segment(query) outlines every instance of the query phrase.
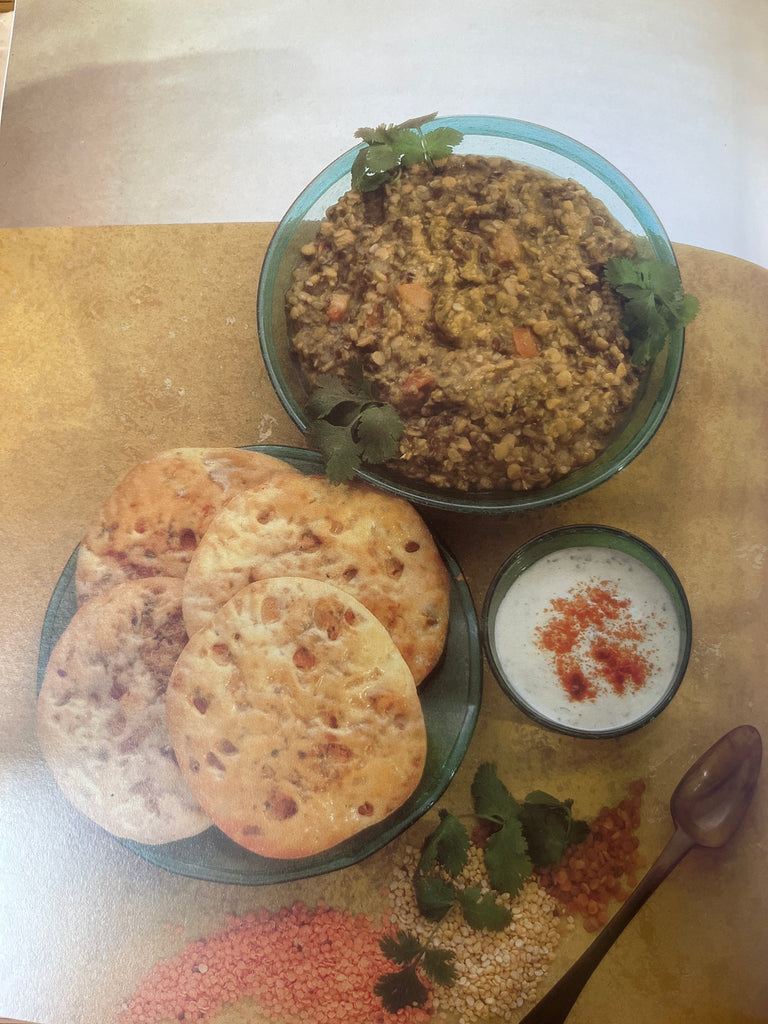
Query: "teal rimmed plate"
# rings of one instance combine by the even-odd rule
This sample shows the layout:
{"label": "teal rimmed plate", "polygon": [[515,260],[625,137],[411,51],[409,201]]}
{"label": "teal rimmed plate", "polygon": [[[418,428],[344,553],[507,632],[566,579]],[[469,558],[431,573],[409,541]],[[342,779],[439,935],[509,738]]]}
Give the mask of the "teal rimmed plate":
{"label": "teal rimmed plate", "polygon": [[[428,737],[427,759],[421,782],[407,802],[387,819],[329,850],[307,858],[284,860],[263,858],[237,845],[214,826],[198,836],[167,844],[147,845],[116,837],[116,841],[150,863],[177,874],[208,881],[256,886],[295,880],[335,871],[358,863],[391,841],[428,811],[445,791],[465,756],[478,717],[482,691],[482,656],[477,618],[471,595],[456,560],[438,540],[438,546],[450,577],[450,615],[446,646],[439,664],[419,688]],[[49,602],[42,629],[37,676],[38,692],[53,648],[76,611],[75,576],[77,550],[67,562]],[[294,448],[267,445],[252,448],[281,459],[305,473],[323,472],[322,460],[316,453]]]}

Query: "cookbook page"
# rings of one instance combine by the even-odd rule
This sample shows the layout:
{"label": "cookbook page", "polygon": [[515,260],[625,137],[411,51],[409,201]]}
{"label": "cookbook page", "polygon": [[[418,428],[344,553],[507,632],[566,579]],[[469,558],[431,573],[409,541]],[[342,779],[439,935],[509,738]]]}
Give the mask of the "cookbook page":
{"label": "cookbook page", "polygon": [[[401,649],[354,595],[342,606],[371,632],[314,675],[303,724],[290,687],[330,648],[329,592],[315,595],[295,554],[267,577],[292,578],[281,621],[292,622],[290,658],[279,660],[272,626],[279,595],[254,578],[244,584],[260,605],[239,605],[237,624],[181,632],[181,580],[142,570],[121,584],[117,520],[99,512],[134,468],[181,449],[227,452],[212,478],[232,481],[232,463],[268,471],[255,490],[278,486],[300,524],[314,501],[313,533],[300,528],[301,559],[324,533],[312,481],[325,480],[324,510],[349,483],[327,485],[326,464],[278,398],[259,344],[255,295],[275,223],[5,230],[2,237],[3,481],[1,822],[2,932],[0,1013],[37,1024],[166,1024],[170,1021],[251,1022],[519,1021],[613,917],[674,832],[669,800],[682,775],[721,735],[746,724],[766,735],[768,712],[763,690],[766,454],[765,367],[766,271],[745,261],[685,245],[673,246],[686,291],[699,299],[673,401],[651,440],[620,472],[569,500],[501,515],[405,503],[390,520],[386,502],[403,500],[375,486],[353,522],[377,527],[376,560],[409,523],[410,557],[419,557],[417,595],[398,590],[398,608],[408,607]],[[579,525],[627,532],[660,554],[680,584],[690,613],[691,643],[680,687],[658,715],[621,735],[590,736],[552,726],[511,699],[483,648],[483,607],[497,570],[516,550],[553,530]],[[586,986],[569,1020],[755,1024],[768,1014],[764,961],[768,914],[762,871],[768,824],[762,779],[738,829],[722,849],[694,848],[637,916]],[[354,778],[345,769],[364,727],[349,692],[323,689],[337,668],[352,688],[373,671],[400,710],[369,735]],[[127,697],[149,706],[165,688],[176,695],[160,746],[136,776]],[[141,558],[157,558],[157,537],[174,533],[168,504],[138,518],[130,500],[118,504],[141,537]],[[445,628],[418,685],[408,660],[435,623],[419,619],[425,599]],[[304,607],[324,609],[321,647],[295,642]],[[233,800],[220,794],[237,746],[250,756]],[[321,800],[298,801],[309,760],[324,774]],[[103,560],[81,578],[103,591],[78,595],[78,558],[84,546]],[[280,749],[296,750],[284,780],[264,785]],[[350,500],[334,506],[327,548],[337,544]],[[250,727],[236,734],[231,719],[238,701],[251,703]],[[339,793],[351,795],[356,818],[337,830]],[[560,609],[561,628],[584,615],[571,596]],[[298,845],[282,845],[286,821],[303,820]],[[258,792],[267,816],[252,816],[241,795]],[[216,557],[231,558],[234,541],[208,541]],[[158,794],[155,785],[169,766],[181,773]],[[74,705],[87,709],[86,738],[75,724]],[[271,706],[263,694],[277,672],[282,680]],[[202,550],[205,532],[173,547]],[[105,762],[122,766],[100,791]],[[164,493],[160,471],[148,493]],[[155,690],[140,697],[148,672]]]}

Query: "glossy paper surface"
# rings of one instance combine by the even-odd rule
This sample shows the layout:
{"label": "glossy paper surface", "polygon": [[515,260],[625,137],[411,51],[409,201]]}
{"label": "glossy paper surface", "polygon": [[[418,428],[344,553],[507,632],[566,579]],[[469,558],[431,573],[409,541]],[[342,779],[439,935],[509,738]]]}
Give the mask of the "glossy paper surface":
{"label": "glossy paper surface", "polygon": [[[764,342],[768,311],[768,272],[738,259],[682,245],[674,247],[686,289],[701,298],[703,310],[688,330],[679,388],[663,424],[642,454],[610,481],[565,503],[509,517],[426,512],[428,524],[454,555],[478,610],[499,565],[525,542],[558,526],[600,522],[645,539],[672,564],[689,598],[694,638],[684,684],[661,716],[628,736],[596,741],[561,735],[539,726],[515,707],[485,668],[480,712],[464,759],[437,805],[390,843],[349,867],[306,878],[255,886],[214,882],[170,872],[135,854],[75,811],[58,790],[41,758],[35,731],[36,676],[43,622],[58,579],[98,505],[131,466],[152,453],[180,445],[302,445],[303,439],[275,396],[260,355],[255,316],[255,283],[274,225],[207,225],[7,230],[2,236],[2,366],[4,389],[0,475],[2,723],[0,778],[0,920],[0,1015],[46,1024],[116,1024],[120,1009],[152,967],[221,929],[229,917],[323,901],[352,913],[382,914],[387,889],[405,845],[421,843],[442,808],[464,814],[477,765],[490,760],[518,798],[537,788],[573,801],[576,814],[588,818],[621,800],[635,779],[646,781],[638,836],[641,853],[649,865],[673,833],[668,801],[678,781],[699,755],[729,728],[751,723],[768,737],[765,673],[765,595],[768,591],[768,373]],[[768,890],[764,880],[768,817],[764,770],[738,835],[722,850],[694,850],[652,897],[592,978],[570,1015],[574,1024],[764,1024],[768,1016]],[[579,924],[558,950],[548,975],[553,981],[579,954],[591,938]],[[265,1024],[252,1006],[218,1013],[214,1024]]]}

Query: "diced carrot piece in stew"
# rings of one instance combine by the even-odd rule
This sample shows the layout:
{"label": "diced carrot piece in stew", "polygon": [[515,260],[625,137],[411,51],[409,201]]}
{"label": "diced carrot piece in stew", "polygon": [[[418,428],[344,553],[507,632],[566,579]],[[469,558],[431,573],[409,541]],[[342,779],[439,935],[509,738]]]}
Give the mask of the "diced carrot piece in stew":
{"label": "diced carrot piece in stew", "polygon": [[349,293],[339,292],[332,292],[326,314],[329,320],[333,322],[338,322],[344,319],[348,309],[350,298]]}
{"label": "diced carrot piece in stew", "polygon": [[398,285],[397,291],[399,303],[409,311],[426,314],[431,311],[433,299],[431,291],[423,283],[417,282],[403,282]]}
{"label": "diced carrot piece in stew", "polygon": [[435,377],[430,371],[425,368],[413,370],[404,381],[402,387],[405,394],[414,394],[432,385],[435,381]]}
{"label": "diced carrot piece in stew", "polygon": [[526,326],[512,328],[512,335],[515,348],[518,355],[523,358],[532,358],[538,355],[538,347],[534,333],[530,327]]}

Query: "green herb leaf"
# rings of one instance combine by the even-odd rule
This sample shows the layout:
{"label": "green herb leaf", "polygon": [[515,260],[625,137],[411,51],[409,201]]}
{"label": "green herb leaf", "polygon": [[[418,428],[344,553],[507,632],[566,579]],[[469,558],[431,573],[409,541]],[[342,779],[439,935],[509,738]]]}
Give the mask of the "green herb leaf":
{"label": "green herb leaf", "polygon": [[687,325],[693,321],[697,315],[700,307],[699,299],[689,293],[684,293],[680,302],[678,309],[678,313],[680,321],[683,325]]}
{"label": "green herb leaf", "polygon": [[604,265],[604,279],[623,300],[621,326],[630,342],[633,362],[641,366],[654,358],[663,350],[672,333],[690,323],[698,313],[699,303],[695,297],[684,292],[679,272],[676,266],[653,259],[615,257]]}
{"label": "green herb leaf", "polygon": [[420,913],[429,920],[438,921],[442,919],[451,908],[455,899],[456,891],[451,883],[437,876],[431,875],[429,876],[420,876],[414,879],[414,890]]}
{"label": "green herb leaf", "polygon": [[424,162],[427,158],[424,145],[425,136],[418,132],[400,130],[393,135],[392,148],[397,157],[396,164],[407,167],[420,162]]}
{"label": "green herb leaf", "polygon": [[335,484],[353,478],[363,462],[377,463],[397,456],[399,440],[405,428],[393,406],[377,400],[370,381],[364,378],[358,363],[351,363],[345,368],[349,386],[339,379],[329,375],[321,375],[308,399],[307,412],[311,421],[307,431],[308,437],[323,456],[328,477]]}
{"label": "green herb leaf", "polygon": [[584,820],[571,818],[571,825],[567,840],[567,846],[577,845],[585,841],[590,833],[590,828],[588,823]]}
{"label": "green herb leaf", "polygon": [[388,181],[396,179],[401,169],[424,161],[433,166],[433,161],[449,155],[462,140],[463,134],[455,129],[445,126],[425,133],[421,129],[436,117],[436,112],[428,115],[407,120],[398,125],[382,124],[375,128],[364,127],[357,130],[354,135],[366,144],[356,155],[351,169],[352,187],[361,191],[373,191]]}
{"label": "green herb leaf", "polygon": [[[357,404],[360,399],[338,378],[329,374],[322,374],[317,379],[317,383],[308,400],[307,409],[311,416],[324,417],[330,414],[339,405],[350,402]],[[359,386],[356,382],[353,386],[355,390],[359,390]]]}
{"label": "green herb leaf", "polygon": [[457,975],[453,962],[456,954],[450,950],[445,950],[431,948],[424,950],[422,962],[425,974],[433,983],[449,987],[455,983]]}
{"label": "green herb leaf", "polygon": [[434,129],[423,136],[425,146],[432,160],[444,158],[451,154],[456,146],[460,144],[463,138],[463,134],[455,129],[446,126]]}
{"label": "green herb leaf", "polygon": [[434,983],[449,986],[455,983],[456,972],[453,962],[456,954],[452,951],[423,946],[413,934],[399,930],[395,936],[385,935],[380,940],[379,945],[387,959],[401,966],[401,970],[381,975],[373,989],[381,997],[387,1010],[393,1012],[408,1006],[423,1005],[429,992],[416,974],[419,963],[428,978]]}
{"label": "green herb leaf", "polygon": [[501,931],[508,925],[511,919],[511,913],[507,908],[497,903],[492,893],[483,891],[478,887],[470,887],[457,891],[457,900],[467,923],[473,928],[478,930]]}
{"label": "green herb leaf", "polygon": [[389,172],[400,164],[400,156],[396,149],[400,147],[389,145],[380,144],[371,146],[367,154],[367,169],[370,174],[379,174]]}
{"label": "green herb leaf", "polygon": [[506,787],[498,778],[495,765],[486,762],[479,765],[472,783],[471,791],[475,813],[480,817],[499,823],[503,823],[511,818],[516,818],[520,811],[520,805],[511,795]]}
{"label": "green herb leaf", "polygon": [[390,1013],[395,1013],[410,1006],[423,1006],[428,996],[428,990],[419,978],[417,972],[416,964],[412,963],[395,972],[387,973],[379,977],[374,986],[374,993],[381,998],[385,1009]]}
{"label": "green herb leaf", "polygon": [[361,444],[364,461],[371,463],[378,463],[396,457],[399,450],[398,443],[403,431],[403,424],[395,409],[391,405],[369,404],[362,408],[356,426],[357,441]]}
{"label": "green herb leaf", "polygon": [[520,819],[527,845],[529,855],[535,865],[542,867],[559,863],[567,846],[579,841],[590,831],[585,822],[575,821],[572,816],[572,800],[561,801],[542,791],[534,791],[527,796],[520,813]]}
{"label": "green herb leaf", "polygon": [[310,426],[308,437],[322,453],[328,478],[332,483],[339,483],[353,478],[357,470],[361,467],[363,449],[361,444],[355,441],[349,426],[336,425],[326,420],[318,419]]}
{"label": "green herb leaf", "polygon": [[485,847],[484,857],[490,883],[496,890],[514,895],[522,888],[523,884],[532,871],[532,863],[527,851],[527,845],[519,819],[511,818],[499,829],[490,836]]}
{"label": "green herb leaf", "polygon": [[466,866],[468,850],[471,844],[469,835],[465,827],[457,817],[441,809],[440,814],[440,823],[425,843],[419,863],[419,871],[425,874],[437,863],[450,874],[456,876]]}
{"label": "green herb leaf", "polygon": [[414,935],[398,929],[396,936],[384,935],[380,940],[379,945],[386,958],[397,964],[407,964],[422,954],[423,947]]}

